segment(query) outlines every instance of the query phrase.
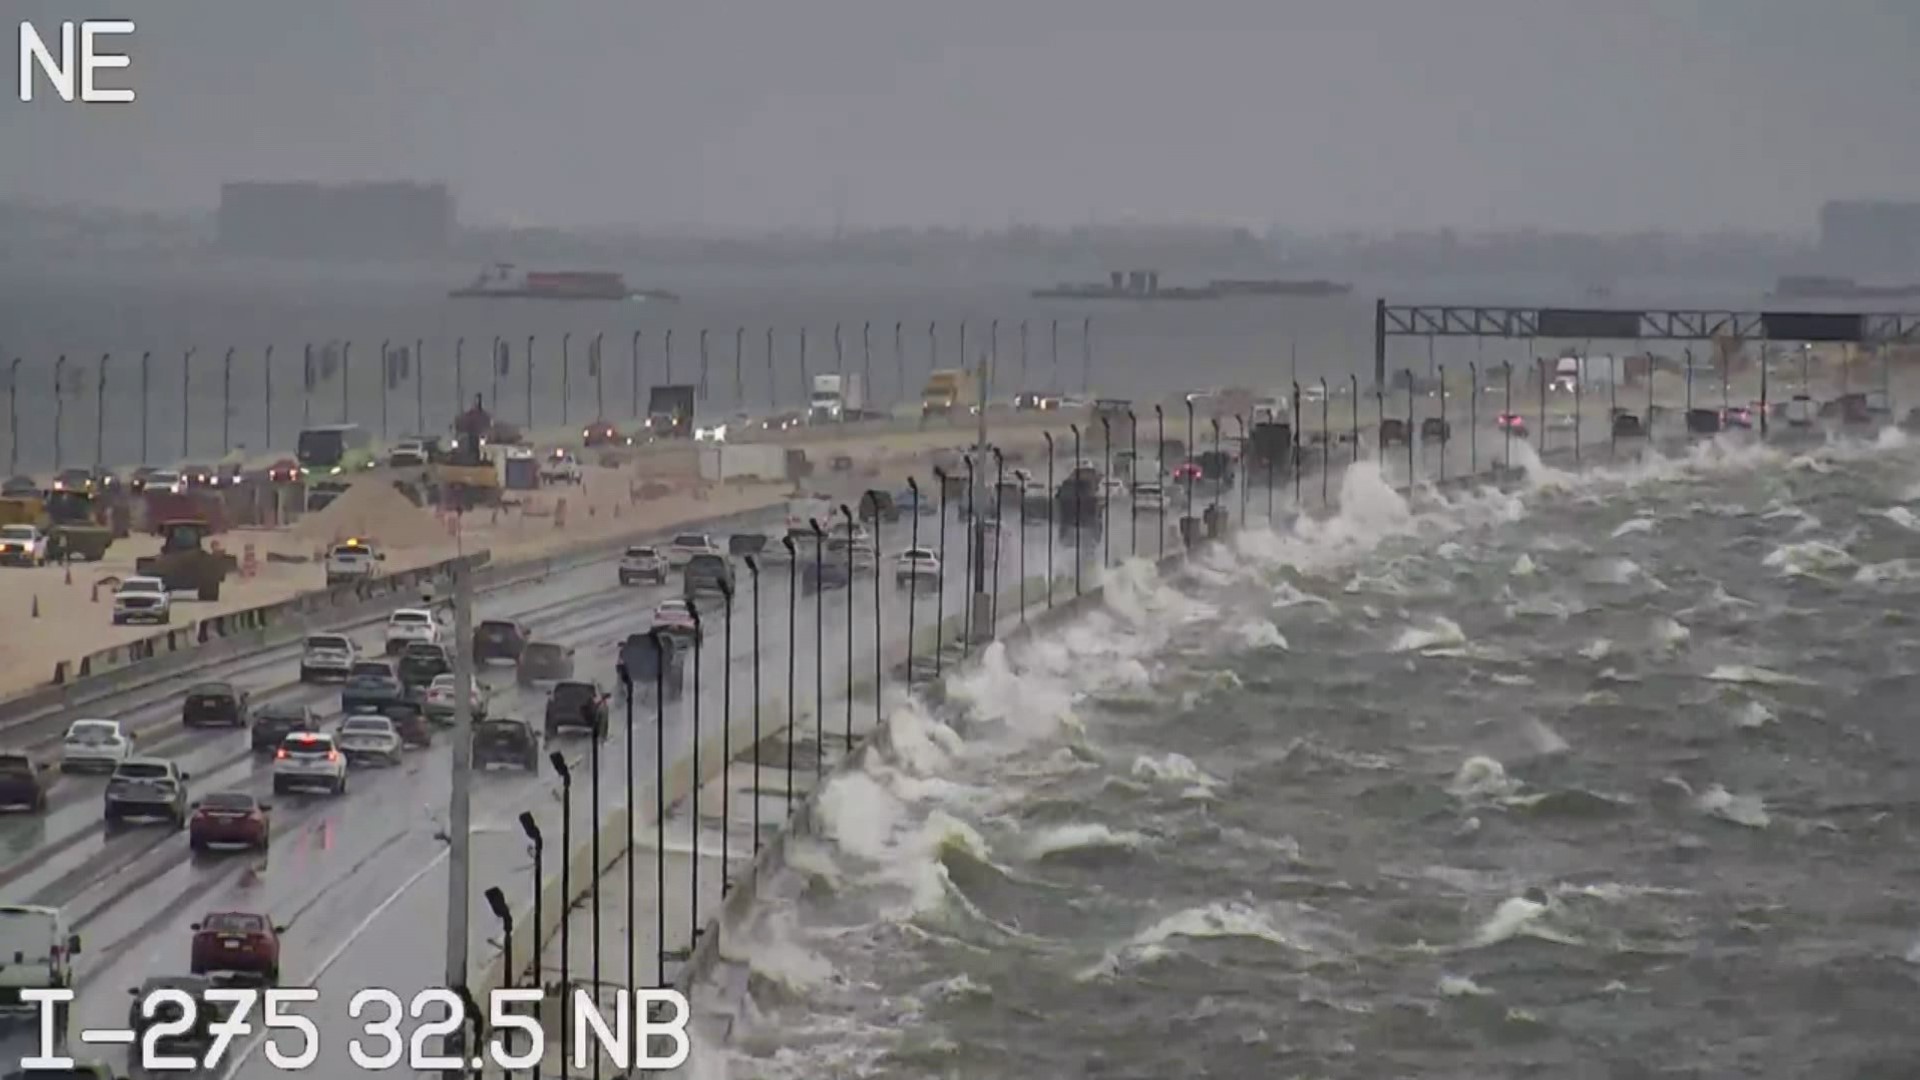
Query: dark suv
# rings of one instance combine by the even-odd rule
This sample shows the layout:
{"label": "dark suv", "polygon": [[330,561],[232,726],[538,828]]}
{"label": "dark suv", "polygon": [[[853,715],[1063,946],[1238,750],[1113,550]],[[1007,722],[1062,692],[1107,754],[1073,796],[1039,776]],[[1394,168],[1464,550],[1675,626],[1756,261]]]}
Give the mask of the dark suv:
{"label": "dark suv", "polygon": [[437,676],[452,672],[452,664],[446,648],[437,644],[416,642],[406,645],[398,661],[398,676],[403,689],[409,693],[427,688]]}
{"label": "dark suv", "polygon": [[490,719],[476,724],[473,729],[472,766],[479,770],[495,764],[505,764],[537,773],[539,765],[539,736],[528,723],[517,719]]}
{"label": "dark suv", "polygon": [[568,680],[560,682],[550,691],[545,712],[545,730],[548,738],[553,738],[566,729],[587,730],[596,738],[604,738],[607,734],[609,710],[607,694],[594,683]]}
{"label": "dark suv", "polygon": [[24,806],[36,813],[47,809],[49,792],[58,773],[53,767],[29,753],[14,751],[0,751],[0,807]]}
{"label": "dark suv", "polygon": [[472,652],[476,665],[502,661],[517,662],[531,635],[525,626],[509,620],[483,620],[474,630]]}
{"label": "dark suv", "polygon": [[699,554],[692,557],[685,566],[683,573],[683,594],[690,599],[703,594],[720,594],[731,592],[734,586],[734,572],[731,562],[727,557],[710,554]]}
{"label": "dark suv", "polygon": [[277,749],[286,736],[295,732],[316,730],[317,719],[312,707],[288,702],[269,702],[254,712],[250,743],[254,752],[269,752]]}
{"label": "dark suv", "polygon": [[185,727],[215,726],[246,727],[249,719],[249,693],[226,682],[209,682],[190,687],[183,704],[182,721]]}

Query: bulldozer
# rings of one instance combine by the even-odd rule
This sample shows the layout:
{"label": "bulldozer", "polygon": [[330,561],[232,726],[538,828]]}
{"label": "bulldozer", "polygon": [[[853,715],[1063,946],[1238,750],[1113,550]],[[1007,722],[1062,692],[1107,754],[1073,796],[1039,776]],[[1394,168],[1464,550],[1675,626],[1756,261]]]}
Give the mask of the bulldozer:
{"label": "bulldozer", "polygon": [[454,425],[455,437],[444,461],[431,467],[430,476],[442,506],[459,511],[498,505],[500,498],[500,482],[498,473],[488,453],[488,442],[494,432],[494,422],[482,405],[480,396],[476,395],[474,406],[457,418]]}
{"label": "bulldozer", "polygon": [[238,560],[231,553],[207,551],[202,545],[210,532],[208,522],[198,519],[174,519],[161,524],[163,543],[158,555],[137,557],[135,571],[138,575],[162,578],[169,592],[194,592],[201,601],[219,601],[223,580],[238,569]]}

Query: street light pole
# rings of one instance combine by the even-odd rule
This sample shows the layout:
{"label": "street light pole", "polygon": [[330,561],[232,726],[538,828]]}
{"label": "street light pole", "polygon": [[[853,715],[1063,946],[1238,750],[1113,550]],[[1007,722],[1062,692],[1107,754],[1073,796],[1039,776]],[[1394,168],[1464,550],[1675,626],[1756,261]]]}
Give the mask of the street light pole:
{"label": "street light pole", "polygon": [[[450,988],[461,988],[467,985],[469,931],[468,926],[470,884],[472,711],[471,690],[473,683],[470,571],[462,562],[453,568],[452,594],[454,614],[454,677],[455,687],[453,744],[451,748],[451,780],[447,826],[449,843],[445,985]],[[571,847],[566,844],[570,862]]]}
{"label": "street light pole", "polygon": [[754,692],[753,721],[754,738],[752,758],[754,794],[752,805],[753,836],[752,847],[754,856],[757,861],[761,842],[761,756],[758,750],[762,735],[761,705],[762,697],[761,670],[761,644],[760,571],[757,559],[751,554],[744,559],[750,573],[752,589],[753,656],[752,673]]}
{"label": "street light pole", "polygon": [[99,363],[96,386],[96,430],[94,464],[97,470],[104,465],[104,439],[107,372],[111,357],[111,353],[103,353]]}
{"label": "street light pole", "polygon": [[151,351],[143,351],[140,363],[141,409],[141,442],[140,460],[143,465],[148,461],[150,445],[149,440],[149,396]]}
{"label": "street light pole", "polygon": [[274,345],[270,344],[265,348],[263,356],[263,408],[264,426],[263,449],[271,449],[273,445],[272,421],[273,417],[273,386],[272,382]]}
{"label": "street light pole", "polygon": [[1127,412],[1130,439],[1128,492],[1130,529],[1130,557],[1138,558],[1138,538],[1137,534],[1138,518],[1137,495],[1137,444],[1138,422],[1133,410],[1130,406]]}
{"label": "street light pole", "polygon": [[191,402],[190,381],[191,361],[196,349],[190,346],[183,354],[181,422],[181,455],[183,459],[190,456],[190,418]]}
{"label": "street light pole", "polygon": [[231,414],[231,386],[232,364],[236,349],[231,347],[226,350],[223,360],[223,407],[222,414],[223,456],[231,451],[230,430]]}
{"label": "street light pole", "polygon": [[54,448],[54,465],[56,469],[64,464],[62,444],[64,408],[63,373],[66,360],[66,354],[61,354],[57,357],[53,373],[53,392],[55,401]]}
{"label": "street light pole", "polygon": [[1164,560],[1166,540],[1164,526],[1166,493],[1165,486],[1164,453],[1165,449],[1164,426],[1164,412],[1162,404],[1156,403],[1154,407],[1156,419],[1156,455],[1157,481],[1160,486],[1160,497],[1157,509],[1157,529],[1159,534],[1158,557]]}

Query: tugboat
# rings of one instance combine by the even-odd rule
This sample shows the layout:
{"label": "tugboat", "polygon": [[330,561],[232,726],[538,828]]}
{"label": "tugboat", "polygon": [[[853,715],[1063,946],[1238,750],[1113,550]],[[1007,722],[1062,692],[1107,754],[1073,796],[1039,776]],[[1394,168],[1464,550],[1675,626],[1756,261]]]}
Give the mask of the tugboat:
{"label": "tugboat", "polygon": [[450,291],[450,298],[471,299],[503,299],[596,300],[604,301],[641,300],[677,302],[680,297],[668,291],[630,288],[621,274],[601,271],[541,271],[521,273],[510,263],[497,263],[484,270],[468,286]]}

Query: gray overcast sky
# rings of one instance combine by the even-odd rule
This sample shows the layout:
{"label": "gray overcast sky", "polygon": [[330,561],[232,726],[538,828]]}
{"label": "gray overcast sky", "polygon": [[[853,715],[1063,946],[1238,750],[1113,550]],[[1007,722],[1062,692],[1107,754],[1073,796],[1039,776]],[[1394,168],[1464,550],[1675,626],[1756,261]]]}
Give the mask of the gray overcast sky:
{"label": "gray overcast sky", "polygon": [[1808,230],[1824,197],[1920,194],[1920,0],[705,0],[673,4],[632,0],[154,0],[139,4],[4,0],[8,25],[136,9],[134,106],[17,102],[17,41],[10,40],[0,121],[0,196],[159,208],[213,206],[221,179],[448,179],[468,220],[556,225],[830,226],[839,203],[849,224],[1219,220],[1307,228],[1539,224],[1586,229],[1749,227]]}

